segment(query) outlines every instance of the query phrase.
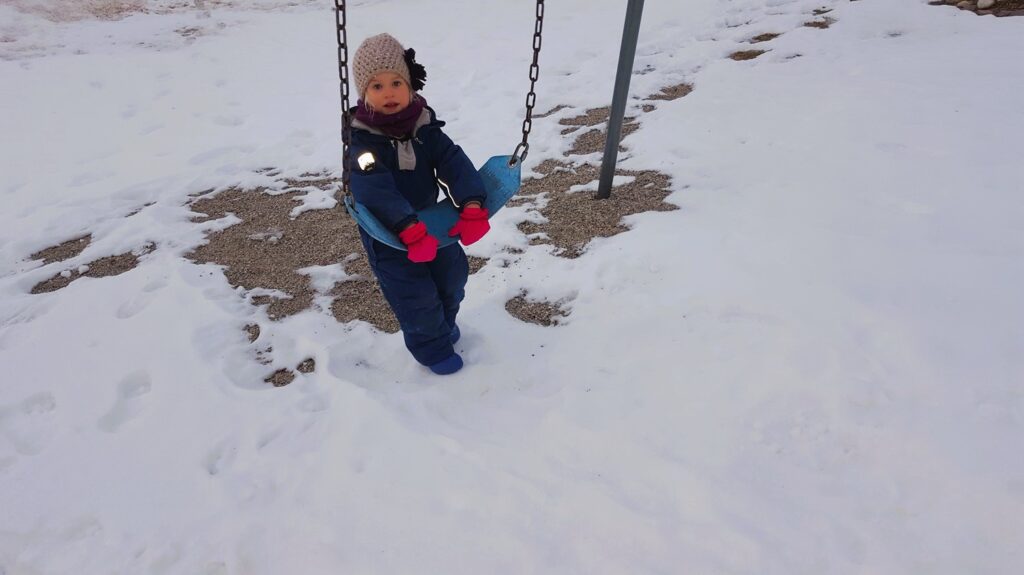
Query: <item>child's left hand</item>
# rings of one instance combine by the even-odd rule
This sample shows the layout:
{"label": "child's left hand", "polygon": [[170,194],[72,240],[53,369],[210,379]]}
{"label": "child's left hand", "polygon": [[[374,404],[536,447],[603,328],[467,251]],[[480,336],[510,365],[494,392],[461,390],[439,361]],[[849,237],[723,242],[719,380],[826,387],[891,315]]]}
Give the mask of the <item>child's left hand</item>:
{"label": "child's left hand", "polygon": [[476,242],[488,232],[490,228],[488,221],[488,212],[486,208],[474,206],[467,206],[462,210],[458,221],[449,231],[449,237],[460,236],[461,243],[464,245],[469,245]]}

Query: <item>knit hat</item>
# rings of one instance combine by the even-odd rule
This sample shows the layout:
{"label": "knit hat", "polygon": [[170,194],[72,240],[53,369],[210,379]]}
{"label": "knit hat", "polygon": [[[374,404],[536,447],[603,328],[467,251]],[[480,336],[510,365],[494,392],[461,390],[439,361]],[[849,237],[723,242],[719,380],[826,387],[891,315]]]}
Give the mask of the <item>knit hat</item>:
{"label": "knit hat", "polygon": [[[415,53],[412,49],[407,50],[393,37],[386,32],[366,39],[356,50],[353,65],[356,87],[360,98],[364,98],[366,91],[371,79],[377,74],[385,71],[395,73],[404,79],[411,87],[415,91],[422,88],[426,74],[422,66],[416,63],[414,59]],[[410,67],[416,71],[413,78],[410,74]]]}

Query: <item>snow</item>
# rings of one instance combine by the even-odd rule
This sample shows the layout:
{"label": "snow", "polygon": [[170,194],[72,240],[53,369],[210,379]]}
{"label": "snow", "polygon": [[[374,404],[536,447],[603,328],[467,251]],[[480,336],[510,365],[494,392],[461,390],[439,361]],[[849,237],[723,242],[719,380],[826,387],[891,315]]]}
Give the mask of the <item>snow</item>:
{"label": "snow", "polygon": [[[207,188],[280,186],[267,167],[289,178],[316,171],[337,175],[340,146],[334,18],[327,3],[265,1],[169,11],[170,1],[121,20],[51,22],[6,2],[0,9],[0,496],[0,573],[1014,573],[1024,561],[1024,209],[1019,135],[1024,132],[1024,19],[983,17],[918,1],[647,0],[629,111],[663,87],[689,81],[695,91],[638,116],[641,128],[625,140],[620,167],[671,174],[677,211],[630,216],[631,231],[594,242],[582,257],[567,261],[524,239],[515,224],[537,215],[513,206],[498,214],[491,233],[468,251],[495,259],[471,280],[461,316],[465,370],[442,379],[409,359],[399,335],[335,321],[325,305],[273,323],[246,299],[264,292],[233,289],[216,266],[192,264],[182,256],[237,218],[194,224],[184,203]],[[529,4],[496,0],[350,1],[350,43],[385,30],[415,49],[430,74],[424,94],[474,161],[511,152],[520,137],[534,14]],[[546,4],[537,111],[571,107],[534,124],[526,172],[571,147],[555,120],[609,103],[625,6],[613,0],[566,0]],[[135,270],[113,277],[80,279],[54,293],[31,295],[31,287],[53,275],[153,242]],[[523,291],[551,301],[566,300],[571,313],[558,327],[542,328],[510,317],[503,303]],[[90,232],[94,240],[79,257],[45,266],[28,255]],[[317,369],[278,389],[263,383],[265,376],[312,356]],[[764,32],[785,32],[756,60],[735,62],[726,57]],[[338,265],[304,268],[321,294],[345,274]],[[259,363],[243,327],[259,323],[270,364]],[[313,188],[293,214],[332,206],[330,195]],[[821,6],[837,21],[827,31],[801,26]],[[526,249],[507,269],[505,245]]]}

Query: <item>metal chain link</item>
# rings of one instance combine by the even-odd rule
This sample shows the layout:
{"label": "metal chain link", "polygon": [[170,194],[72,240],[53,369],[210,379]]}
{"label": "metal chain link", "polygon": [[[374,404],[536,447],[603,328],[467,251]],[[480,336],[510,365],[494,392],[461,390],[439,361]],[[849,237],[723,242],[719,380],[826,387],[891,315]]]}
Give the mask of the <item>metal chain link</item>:
{"label": "metal chain link", "polygon": [[348,49],[346,23],[346,0],[335,0],[335,9],[337,29],[340,96],[342,108],[342,124],[341,128],[343,169],[342,182],[342,190],[345,195],[349,195],[349,189],[350,175],[349,171],[350,137],[350,126],[351,118],[349,96],[348,57]]}
{"label": "metal chain link", "polygon": [[529,70],[530,88],[526,98],[526,113],[522,128],[523,138],[514,151],[509,162],[510,167],[525,160],[529,150],[528,137],[532,127],[533,108],[536,100],[535,85],[539,77],[539,55],[541,47],[544,12],[544,0],[537,0],[535,28],[533,40],[533,59]]}

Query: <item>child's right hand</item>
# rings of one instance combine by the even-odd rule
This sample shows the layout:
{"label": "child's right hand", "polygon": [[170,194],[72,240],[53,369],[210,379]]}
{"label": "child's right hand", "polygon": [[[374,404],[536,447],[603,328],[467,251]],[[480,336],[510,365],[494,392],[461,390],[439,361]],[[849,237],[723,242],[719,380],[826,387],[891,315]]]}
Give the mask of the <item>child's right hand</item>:
{"label": "child's right hand", "polygon": [[435,258],[438,246],[438,240],[432,236],[428,234],[427,229],[425,224],[421,222],[416,222],[399,233],[399,239],[407,246],[408,252],[408,259],[416,263],[422,263],[431,261]]}

